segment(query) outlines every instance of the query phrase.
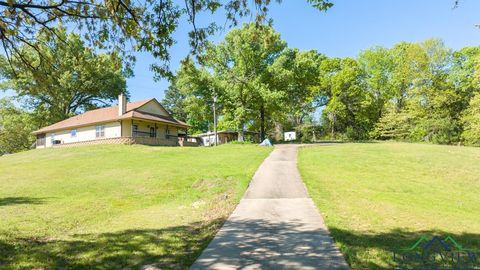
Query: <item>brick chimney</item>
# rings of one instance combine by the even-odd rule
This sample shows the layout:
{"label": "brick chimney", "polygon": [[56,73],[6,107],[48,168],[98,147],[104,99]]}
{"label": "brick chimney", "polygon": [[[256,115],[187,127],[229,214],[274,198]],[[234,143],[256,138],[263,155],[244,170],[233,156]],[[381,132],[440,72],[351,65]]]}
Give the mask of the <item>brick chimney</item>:
{"label": "brick chimney", "polygon": [[127,102],[126,97],[123,93],[118,96],[118,116],[121,116],[126,113]]}

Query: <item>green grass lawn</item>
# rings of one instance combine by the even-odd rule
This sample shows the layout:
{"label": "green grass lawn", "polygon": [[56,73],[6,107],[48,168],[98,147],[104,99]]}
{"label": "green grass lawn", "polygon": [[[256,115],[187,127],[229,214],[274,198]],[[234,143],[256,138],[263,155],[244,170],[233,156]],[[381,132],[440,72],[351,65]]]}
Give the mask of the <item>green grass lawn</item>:
{"label": "green grass lawn", "polygon": [[106,145],[72,148],[36,150],[0,157],[0,269],[122,269],[139,268],[150,265],[163,269],[185,269],[191,264],[214,235],[241,197],[255,171],[271,149],[248,145],[226,145],[215,148],[187,148]]}
{"label": "green grass lawn", "polygon": [[434,235],[451,236],[465,248],[480,250],[480,148],[399,143],[367,143],[363,144],[343,144],[304,148],[299,151],[299,169],[311,196],[324,216],[331,233],[350,265],[355,269],[393,269],[393,252],[399,249],[410,247],[420,236],[425,235],[430,237]]}

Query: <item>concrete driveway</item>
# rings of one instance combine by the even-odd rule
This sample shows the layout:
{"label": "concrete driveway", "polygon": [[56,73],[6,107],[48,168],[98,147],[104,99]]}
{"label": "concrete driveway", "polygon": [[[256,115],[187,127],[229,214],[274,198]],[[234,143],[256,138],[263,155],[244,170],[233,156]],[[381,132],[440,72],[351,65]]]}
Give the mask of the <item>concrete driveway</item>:
{"label": "concrete driveway", "polygon": [[322,217],[307,193],[296,166],[298,145],[278,145],[257,170],[245,195],[237,207],[213,240],[203,252],[190,269],[194,270],[205,269],[350,269],[334,244],[324,224]]}

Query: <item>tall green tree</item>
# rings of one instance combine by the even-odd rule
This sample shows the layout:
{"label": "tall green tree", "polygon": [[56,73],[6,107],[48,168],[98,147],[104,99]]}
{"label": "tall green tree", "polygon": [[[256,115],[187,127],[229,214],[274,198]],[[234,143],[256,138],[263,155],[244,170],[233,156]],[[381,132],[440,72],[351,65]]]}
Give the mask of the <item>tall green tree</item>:
{"label": "tall green tree", "polygon": [[372,95],[366,89],[364,78],[365,74],[356,60],[351,58],[347,58],[341,59],[336,58],[326,61],[322,67],[325,77],[322,81],[327,92],[328,98],[328,102],[323,112],[326,121],[330,126],[333,138],[336,132],[344,133],[350,139],[364,139],[368,138],[368,134],[375,124],[372,118]]}
{"label": "tall green tree", "polygon": [[[91,49],[86,47],[78,34],[68,33],[62,27],[58,32],[58,38],[42,33],[38,36],[37,49],[25,45],[19,49],[23,51],[23,57],[28,58],[29,62],[38,63],[38,67],[33,70],[17,57],[12,58],[13,65],[8,65],[6,57],[0,57],[0,76],[6,80],[0,88],[13,90],[19,98],[23,99],[29,109],[43,116],[44,124],[49,124],[69,117],[83,111],[107,104],[116,99],[119,94],[127,92],[125,76],[129,74],[122,71],[122,62],[119,56],[115,54],[95,54]],[[48,61],[41,61],[35,50],[39,50]]]}
{"label": "tall green tree", "polygon": [[[284,96],[283,92],[275,87],[275,78],[269,68],[279,56],[286,47],[286,43],[281,39],[279,34],[268,25],[245,24],[242,28],[232,30],[225,36],[225,40],[216,45],[211,45],[207,51],[203,64],[213,71],[214,77],[218,79],[224,92],[223,98],[224,112],[226,121],[230,121],[242,134],[248,122],[259,128],[262,140],[265,136],[268,120],[279,107]],[[243,136],[239,136],[241,141]]]}
{"label": "tall green tree", "polygon": [[[387,52],[381,54],[386,56],[386,69],[379,71],[371,65],[364,65],[367,74],[377,72],[384,73],[384,80],[375,80],[374,82],[384,86],[389,94],[385,95],[384,106],[388,107],[393,106],[395,111],[390,110],[383,114],[376,126],[375,135],[384,138],[399,138],[417,141],[430,141],[438,143],[450,143],[458,140],[460,129],[459,120],[460,116],[462,99],[451,80],[452,56],[452,51],[446,47],[442,41],[437,39],[432,39],[419,43],[409,43],[403,42],[396,45],[391,49],[376,49]],[[361,57],[364,62],[366,57]],[[371,80],[366,81],[371,85]]]}
{"label": "tall green tree", "polygon": [[424,69],[419,71],[416,85],[411,89],[409,97],[407,111],[415,120],[415,125],[412,135],[414,140],[432,141],[438,143],[449,143],[458,139],[458,116],[453,108],[458,98],[454,90],[448,82],[447,79],[451,62],[451,50],[445,47],[443,41],[436,39],[430,39],[417,44],[421,49],[423,53],[418,56],[425,61]]}
{"label": "tall green tree", "polygon": [[176,87],[176,84],[173,80],[169,87],[165,90],[164,94],[164,98],[162,101],[162,105],[176,118],[185,122],[187,118],[187,113],[185,107],[184,101],[187,97],[187,95],[183,93]]}
{"label": "tall green tree", "polygon": [[393,47],[390,52],[391,54],[392,60],[395,64],[391,76],[391,81],[393,89],[391,103],[392,101],[398,111],[404,109],[412,91],[415,88],[422,82],[425,77],[425,73],[428,68],[429,62],[424,50],[419,44],[403,42],[400,42]]}
{"label": "tall green tree", "polygon": [[373,99],[375,112],[377,120],[384,114],[387,103],[394,97],[395,93],[394,83],[392,79],[395,63],[391,53],[389,49],[382,47],[374,47],[369,49],[368,49],[361,52],[358,58],[358,62],[364,73],[366,90],[369,91]]}
{"label": "tall green tree", "polygon": [[31,146],[35,139],[31,132],[37,127],[33,116],[27,112],[15,106],[11,100],[7,98],[2,98],[0,101],[0,155],[8,154],[30,149]]}
{"label": "tall green tree", "polygon": [[[192,132],[203,132],[213,129],[213,109],[214,97],[222,97],[222,90],[217,80],[211,73],[201,66],[196,66],[192,58],[187,58],[182,61],[179,69],[177,72],[172,89],[170,89],[171,94],[182,97],[180,104],[176,105],[176,110],[181,110],[185,114],[187,122],[193,127]],[[172,92],[179,92],[175,94]]]}
{"label": "tall green tree", "polygon": [[470,145],[480,146],[480,93],[477,93],[471,100],[468,108],[464,112],[462,119],[464,126],[464,130],[462,134],[462,139],[465,144]]}
{"label": "tall green tree", "polygon": [[470,101],[476,93],[480,92],[480,86],[479,81],[480,75],[479,70],[480,72],[480,47],[466,47],[452,53],[451,61],[447,79],[449,83],[454,90],[458,97],[457,103],[455,105],[455,109],[458,113],[464,110],[469,106]]}
{"label": "tall green tree", "polygon": [[326,57],[314,50],[302,51],[295,49],[286,49],[275,61],[270,68],[275,79],[272,83],[272,86],[284,92],[284,98],[283,105],[277,114],[281,117],[286,117],[285,121],[290,122],[292,126],[298,130],[301,136],[302,127],[306,119],[310,116],[320,107],[326,105],[326,97],[323,89],[319,86],[321,73],[320,66],[322,61],[326,60]]}

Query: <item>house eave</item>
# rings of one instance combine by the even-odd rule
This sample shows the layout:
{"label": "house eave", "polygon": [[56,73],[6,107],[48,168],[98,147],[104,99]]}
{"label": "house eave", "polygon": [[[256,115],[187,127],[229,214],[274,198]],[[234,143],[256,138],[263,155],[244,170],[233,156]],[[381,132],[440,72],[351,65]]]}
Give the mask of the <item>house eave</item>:
{"label": "house eave", "polygon": [[123,119],[118,118],[117,119],[107,120],[98,121],[85,124],[76,125],[68,126],[60,128],[57,128],[45,130],[40,129],[32,132],[31,133],[35,135],[40,134],[52,133],[53,132],[67,130],[77,129],[78,128],[90,126],[99,124],[103,124],[121,121]]}
{"label": "house eave", "polygon": [[128,120],[133,119],[141,121],[146,121],[162,123],[162,124],[183,128],[188,128],[192,127],[189,125],[185,125],[178,123],[173,123],[142,118],[140,117],[124,117],[120,116],[115,119],[109,120],[104,120],[95,122],[87,123],[89,124],[76,125],[65,127],[52,129],[42,130],[42,129],[31,132],[31,134],[35,134],[34,135],[50,133],[58,131],[69,130],[83,127],[95,125],[99,124],[116,122],[124,120]]}
{"label": "house eave", "polygon": [[192,127],[189,125],[185,125],[177,123],[173,123],[161,121],[154,120],[138,117],[124,117],[126,118],[122,118],[122,120],[127,120],[131,119],[136,120],[150,122],[156,122],[171,126],[179,127],[184,128],[188,128]]}

